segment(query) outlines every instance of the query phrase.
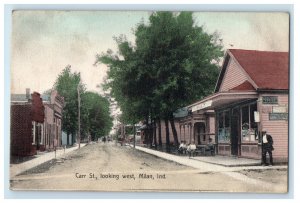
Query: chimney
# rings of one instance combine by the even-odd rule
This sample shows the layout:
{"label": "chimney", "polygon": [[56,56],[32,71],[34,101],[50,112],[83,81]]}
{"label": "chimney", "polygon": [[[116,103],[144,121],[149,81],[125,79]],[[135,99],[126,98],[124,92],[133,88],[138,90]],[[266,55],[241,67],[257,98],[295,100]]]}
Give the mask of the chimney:
{"label": "chimney", "polygon": [[26,88],[26,99],[29,100],[30,98],[30,88]]}

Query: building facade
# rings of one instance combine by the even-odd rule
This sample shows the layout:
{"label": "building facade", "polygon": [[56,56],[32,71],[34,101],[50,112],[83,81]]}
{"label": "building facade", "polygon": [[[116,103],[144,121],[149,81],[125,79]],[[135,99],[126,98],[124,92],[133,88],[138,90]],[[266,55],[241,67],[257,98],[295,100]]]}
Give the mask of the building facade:
{"label": "building facade", "polygon": [[193,111],[192,108],[190,108],[187,116],[181,117],[178,118],[179,131],[179,138],[180,142],[190,143],[194,143],[197,145],[199,145],[211,143],[215,143],[215,126],[214,128],[215,122],[215,115],[213,110],[208,110],[204,111],[198,110]]}
{"label": "building facade", "polygon": [[62,111],[64,103],[64,99],[56,91],[52,91],[51,95],[45,96],[46,95],[41,96],[39,93],[35,92],[31,95],[29,89],[27,89],[26,94],[12,94],[11,97],[11,154],[18,156],[31,156],[37,154],[37,151],[53,150],[56,147],[62,147],[62,131],[61,127]]}
{"label": "building facade", "polygon": [[43,100],[45,108],[45,121],[43,124],[43,135],[42,133],[43,141],[43,145],[45,148],[45,150],[52,150],[56,148],[54,147],[61,147],[62,145],[62,114],[64,103],[64,98],[58,94],[57,90],[53,90],[50,95],[43,95]]}
{"label": "building facade", "polygon": [[[288,78],[289,68],[289,52],[274,52],[232,49],[227,51],[214,93],[202,100],[188,106],[191,115],[181,119],[182,126],[191,126],[187,128],[191,133],[190,137],[199,143],[197,139],[200,133],[200,143],[201,141],[201,134],[212,136],[215,132],[214,138],[218,155],[223,155],[252,158],[257,159],[261,159],[261,146],[260,131],[265,130],[273,137],[274,145],[273,157],[275,162],[288,162],[288,114],[289,82]],[[198,128],[195,124],[199,121]]]}
{"label": "building facade", "polygon": [[11,95],[11,138],[10,147],[11,155],[20,156],[28,156],[35,155],[38,150],[42,149],[42,139],[44,116],[44,106],[41,98],[39,93],[35,92],[32,95],[28,89],[26,94]]}

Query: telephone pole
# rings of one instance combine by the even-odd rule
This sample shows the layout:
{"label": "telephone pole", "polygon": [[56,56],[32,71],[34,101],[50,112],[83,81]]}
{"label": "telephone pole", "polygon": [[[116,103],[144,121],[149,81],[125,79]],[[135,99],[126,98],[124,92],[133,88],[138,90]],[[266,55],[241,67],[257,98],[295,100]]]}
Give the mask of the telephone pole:
{"label": "telephone pole", "polygon": [[78,133],[77,137],[78,141],[78,147],[80,150],[80,138],[81,140],[80,131],[80,104],[81,106],[80,101],[80,82],[77,87],[78,95]]}

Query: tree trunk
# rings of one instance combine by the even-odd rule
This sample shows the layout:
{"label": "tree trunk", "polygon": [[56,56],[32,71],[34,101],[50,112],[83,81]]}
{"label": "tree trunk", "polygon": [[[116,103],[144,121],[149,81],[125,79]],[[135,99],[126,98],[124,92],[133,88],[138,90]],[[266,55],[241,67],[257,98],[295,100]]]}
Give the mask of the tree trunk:
{"label": "tree trunk", "polygon": [[70,134],[68,132],[67,135],[67,145],[70,145],[69,140],[69,138]]}
{"label": "tree trunk", "polygon": [[158,132],[159,142],[159,146],[162,147],[162,143],[161,130],[161,121],[159,117],[158,120]]}
{"label": "tree trunk", "polygon": [[149,126],[149,139],[150,147],[152,147],[153,141],[153,130],[152,121],[151,124]]}
{"label": "tree trunk", "polygon": [[171,115],[170,120],[172,131],[174,139],[174,142],[175,146],[179,146],[179,144],[177,132],[174,121],[174,119],[173,115]]}
{"label": "tree trunk", "polygon": [[156,130],[156,120],[154,120],[153,133],[154,143],[155,149],[157,147],[157,143]]}
{"label": "tree trunk", "polygon": [[165,122],[166,136],[166,144],[167,152],[170,152],[170,145],[169,130],[168,120],[169,119],[165,118]]}
{"label": "tree trunk", "polygon": [[146,143],[149,148],[150,145],[150,135],[149,137],[150,133],[149,125],[146,130],[145,128],[146,136]]}

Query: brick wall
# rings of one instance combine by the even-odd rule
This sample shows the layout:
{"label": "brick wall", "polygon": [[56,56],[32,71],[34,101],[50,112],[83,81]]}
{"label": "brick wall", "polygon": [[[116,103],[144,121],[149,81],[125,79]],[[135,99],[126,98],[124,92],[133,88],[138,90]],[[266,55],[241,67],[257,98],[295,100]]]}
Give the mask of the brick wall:
{"label": "brick wall", "polygon": [[33,139],[32,132],[31,111],[31,104],[12,104],[11,107],[11,153],[12,155],[23,156],[28,156],[36,154],[36,150],[35,146],[32,145]]}

